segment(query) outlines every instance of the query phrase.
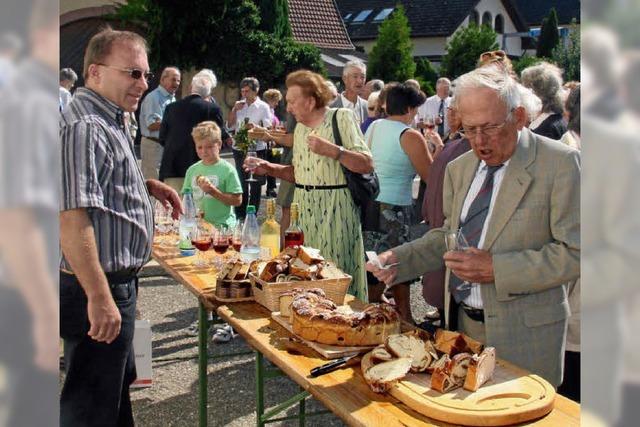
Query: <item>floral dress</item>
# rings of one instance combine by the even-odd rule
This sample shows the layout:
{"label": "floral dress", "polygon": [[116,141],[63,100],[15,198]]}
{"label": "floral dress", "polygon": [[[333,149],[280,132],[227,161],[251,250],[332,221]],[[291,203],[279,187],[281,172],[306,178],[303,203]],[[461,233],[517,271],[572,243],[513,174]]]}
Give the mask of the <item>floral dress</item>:
{"label": "floral dress", "polygon": [[[305,245],[317,248],[325,258],[334,262],[340,268],[352,277],[349,293],[366,302],[368,301],[363,241],[358,209],[354,203],[348,188],[311,190],[296,188],[293,201],[299,204],[299,223],[305,235]],[[343,146],[348,150],[370,154],[364,142],[363,136],[352,111],[347,109],[329,109],[323,122],[317,128],[311,128],[299,123],[295,128],[292,164],[295,172],[295,183],[302,185],[345,185],[346,181],[340,163],[328,157],[315,154],[309,149],[307,138],[312,130],[319,136],[333,142],[332,122],[333,114],[338,114],[337,118]]]}

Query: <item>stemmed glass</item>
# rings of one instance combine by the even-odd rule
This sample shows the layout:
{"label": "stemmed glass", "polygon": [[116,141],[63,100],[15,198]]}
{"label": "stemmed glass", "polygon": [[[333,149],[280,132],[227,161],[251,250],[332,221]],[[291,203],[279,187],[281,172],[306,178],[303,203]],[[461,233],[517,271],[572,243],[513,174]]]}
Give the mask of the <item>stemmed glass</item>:
{"label": "stemmed glass", "polygon": [[199,223],[191,232],[191,240],[192,244],[196,247],[197,251],[197,255],[196,260],[194,264],[197,267],[206,267],[207,265],[205,260],[203,256],[203,253],[211,248],[213,242],[211,230],[203,224]]}
{"label": "stemmed glass", "polygon": [[250,148],[246,155],[247,159],[252,159],[248,164],[250,173],[250,177],[245,180],[248,182],[257,182],[257,179],[254,178],[253,173],[256,167],[255,160],[252,160],[257,158],[257,153],[254,147]]}
{"label": "stemmed glass", "polygon": [[[158,200],[156,200],[154,208],[154,219],[155,229],[159,236],[165,236],[171,233],[173,228],[173,220],[171,216],[171,208],[167,208]],[[165,238],[160,241],[160,246],[166,246],[169,244]]]}
{"label": "stemmed glass", "polygon": [[[448,251],[464,251],[470,248],[471,246],[466,239],[461,229],[456,230],[458,231],[447,231],[445,234],[445,241],[446,247]],[[465,280],[459,287],[460,290],[465,290],[471,288],[471,283]]]}
{"label": "stemmed glass", "polygon": [[239,253],[242,245],[242,237],[243,223],[242,221],[238,221],[235,228],[234,229],[232,236],[232,245],[234,250]]}
{"label": "stemmed glass", "polygon": [[213,240],[213,247],[216,254],[214,260],[214,266],[219,270],[223,264],[221,255],[226,253],[230,244],[228,235],[226,231],[226,226],[219,226],[214,229],[212,238]]}

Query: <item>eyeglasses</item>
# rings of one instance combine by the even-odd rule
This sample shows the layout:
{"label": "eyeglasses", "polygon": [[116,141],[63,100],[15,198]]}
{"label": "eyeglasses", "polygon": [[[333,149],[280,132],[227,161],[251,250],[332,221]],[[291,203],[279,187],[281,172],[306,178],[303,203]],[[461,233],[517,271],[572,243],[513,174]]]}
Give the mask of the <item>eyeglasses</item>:
{"label": "eyeglasses", "polygon": [[504,122],[500,124],[495,125],[481,126],[473,126],[469,127],[463,125],[462,128],[465,135],[467,139],[471,140],[476,138],[479,132],[486,137],[493,137],[499,134],[500,130],[508,123],[511,117],[511,111],[507,116]]}
{"label": "eyeglasses", "polygon": [[480,55],[480,60],[483,61],[502,61],[505,59],[506,55],[505,51],[499,50],[495,50],[497,51],[491,51],[485,52]]}
{"label": "eyeglasses", "polygon": [[125,72],[130,75],[133,79],[138,80],[143,77],[147,82],[154,78],[154,74],[150,72],[144,72],[141,70],[134,68],[125,68],[104,64],[100,63],[96,65],[103,66]]}

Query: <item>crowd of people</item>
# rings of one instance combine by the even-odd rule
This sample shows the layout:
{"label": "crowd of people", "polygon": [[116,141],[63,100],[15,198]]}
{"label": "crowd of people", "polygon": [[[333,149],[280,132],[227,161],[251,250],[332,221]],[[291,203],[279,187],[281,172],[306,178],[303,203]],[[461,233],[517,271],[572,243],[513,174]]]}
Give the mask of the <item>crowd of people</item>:
{"label": "crowd of people", "polygon": [[[61,243],[61,334],[64,340],[67,375],[61,396],[62,425],[82,424],[91,418],[133,421],[127,388],[135,376],[131,348],[138,270],[149,260],[153,233],[152,195],[171,208],[176,218],[182,211],[179,193],[191,188],[208,223],[232,227],[246,215],[247,204],[259,208],[263,184],[282,208],[282,230],[287,229],[290,203],[298,203],[305,244],[317,248],[353,278],[348,292],[366,302],[393,301],[402,317],[413,324],[408,288],[422,276],[423,297],[436,310],[420,327],[447,326],[495,347],[500,357],[533,371],[578,400],[577,376],[563,382],[563,371],[575,372],[577,360],[563,353],[580,347],[567,344],[567,336],[579,341],[573,316],[578,312],[580,263],[580,84],[563,85],[561,69],[546,62],[526,69],[518,77],[503,51],[488,52],[479,58],[478,68],[455,79],[439,78],[434,95],[427,98],[416,81],[396,82],[366,81],[366,64],[355,60],[344,65],[341,93],[321,75],[302,69],[286,76],[286,117],[276,115],[283,96],[278,89],[267,89],[260,99],[260,82],[252,76],[239,81],[240,97],[225,118],[212,93],[218,82],[214,73],[206,68],[196,73],[189,83],[189,96],[175,100],[182,72],[174,66],[163,69],[158,86],[142,100],[150,79],[146,41],[134,33],[106,29],[93,37],[86,50],[84,68],[85,87],[77,88],[69,102],[67,92],[77,80],[70,69],[60,71],[60,90],[62,166]],[[377,173],[380,193],[365,210],[357,204],[348,186],[345,170],[358,174]],[[136,163],[130,124],[139,105],[142,140],[142,172]],[[243,128],[261,128],[265,137],[254,142],[255,156],[250,156],[237,135]],[[446,247],[448,233],[462,235],[466,248]],[[365,260],[365,250],[378,252],[383,268]],[[224,146],[232,147],[235,167],[219,156]],[[415,240],[410,229],[423,221],[429,230]],[[273,156],[273,143],[283,148],[281,156]],[[286,134],[272,132],[276,125],[284,125]],[[261,178],[248,183],[249,172]],[[422,188],[414,194],[416,176]]]}

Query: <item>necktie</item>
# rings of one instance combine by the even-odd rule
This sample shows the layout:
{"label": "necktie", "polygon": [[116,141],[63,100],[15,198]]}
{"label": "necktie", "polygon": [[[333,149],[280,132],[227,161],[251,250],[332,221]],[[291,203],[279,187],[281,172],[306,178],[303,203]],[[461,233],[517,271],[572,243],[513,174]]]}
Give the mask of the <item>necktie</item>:
{"label": "necktie", "polygon": [[438,133],[442,138],[444,135],[444,119],[445,121],[444,112],[444,104],[445,100],[443,99],[442,99],[439,106],[438,114],[441,120],[441,122],[438,126]]}
{"label": "necktie", "polygon": [[[477,247],[488,212],[493,191],[494,175],[503,165],[502,164],[495,166],[488,166],[487,174],[480,190],[469,208],[465,221],[462,223],[460,228],[470,247]],[[465,299],[470,293],[470,286],[459,288],[463,281],[452,273],[449,280],[449,289],[454,297],[455,301],[459,303]]]}

